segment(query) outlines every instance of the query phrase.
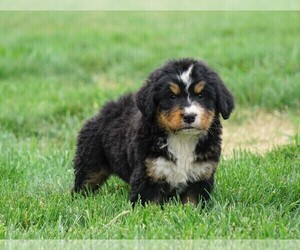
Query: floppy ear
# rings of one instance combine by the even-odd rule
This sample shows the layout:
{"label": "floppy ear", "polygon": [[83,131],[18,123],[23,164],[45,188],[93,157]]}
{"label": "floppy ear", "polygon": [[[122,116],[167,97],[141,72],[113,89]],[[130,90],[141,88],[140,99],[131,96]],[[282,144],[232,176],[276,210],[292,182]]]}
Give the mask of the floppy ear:
{"label": "floppy ear", "polygon": [[136,102],[137,106],[144,116],[148,119],[152,118],[155,112],[154,93],[154,86],[148,83],[139,90],[136,95]]}
{"label": "floppy ear", "polygon": [[228,119],[233,110],[235,106],[234,102],[234,98],[230,92],[225,86],[221,79],[218,76],[217,79],[218,77],[217,87],[216,85],[217,91],[217,108],[218,110],[221,114],[223,118],[224,119]]}

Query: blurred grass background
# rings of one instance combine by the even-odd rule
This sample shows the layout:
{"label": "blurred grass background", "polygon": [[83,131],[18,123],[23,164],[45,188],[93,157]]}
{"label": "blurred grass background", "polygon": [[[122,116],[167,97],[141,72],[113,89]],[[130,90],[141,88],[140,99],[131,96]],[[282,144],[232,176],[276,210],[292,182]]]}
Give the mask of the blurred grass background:
{"label": "blurred grass background", "polygon": [[236,97],[238,107],[257,107],[269,110],[276,109],[299,109],[300,84],[299,51],[300,38],[299,27],[300,20],[298,12],[125,12],[2,12],[0,26],[0,93],[1,108],[0,121],[3,127],[17,134],[41,133],[44,121],[54,118],[63,120],[67,116],[85,117],[90,115],[100,106],[109,99],[114,98],[124,93],[139,88],[149,72],[170,58],[193,57],[205,60],[219,72]]}

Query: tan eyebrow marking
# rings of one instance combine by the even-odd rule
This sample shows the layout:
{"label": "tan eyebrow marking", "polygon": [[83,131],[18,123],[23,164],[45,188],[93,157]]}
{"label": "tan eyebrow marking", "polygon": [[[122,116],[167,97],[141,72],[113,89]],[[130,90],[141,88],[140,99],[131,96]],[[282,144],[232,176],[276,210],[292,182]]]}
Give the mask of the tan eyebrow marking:
{"label": "tan eyebrow marking", "polygon": [[179,95],[181,91],[180,90],[179,86],[177,84],[170,82],[169,85],[170,90],[176,95]]}
{"label": "tan eyebrow marking", "polygon": [[201,81],[195,85],[194,88],[194,93],[197,94],[201,94],[199,93],[203,90],[205,83],[204,81]]}

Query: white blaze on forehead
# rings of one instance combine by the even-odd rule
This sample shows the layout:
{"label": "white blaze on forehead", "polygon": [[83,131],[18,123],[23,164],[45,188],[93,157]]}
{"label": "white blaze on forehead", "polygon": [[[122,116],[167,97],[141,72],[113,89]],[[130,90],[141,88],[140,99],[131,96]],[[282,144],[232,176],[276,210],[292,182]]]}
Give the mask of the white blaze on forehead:
{"label": "white blaze on forehead", "polygon": [[189,69],[180,74],[179,78],[181,79],[186,86],[186,89],[188,89],[189,85],[190,87],[191,81],[191,73],[193,68],[193,64],[188,68]]}
{"label": "white blaze on forehead", "polygon": [[192,82],[191,76],[192,70],[194,65],[193,64],[188,68],[189,69],[180,74],[178,78],[184,83],[186,87],[185,90],[188,96],[187,98],[189,103],[191,103],[190,96],[188,90],[188,89]]}

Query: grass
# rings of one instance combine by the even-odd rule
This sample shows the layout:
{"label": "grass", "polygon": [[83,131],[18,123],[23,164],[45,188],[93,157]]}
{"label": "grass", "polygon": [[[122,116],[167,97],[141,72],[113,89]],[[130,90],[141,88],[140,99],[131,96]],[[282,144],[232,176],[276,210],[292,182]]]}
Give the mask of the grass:
{"label": "grass", "polygon": [[[151,205],[144,209],[139,207],[132,211],[128,199],[129,187],[118,179],[111,179],[98,194],[87,198],[78,197],[75,201],[71,199],[69,191],[69,183],[72,178],[71,161],[72,152],[67,150],[52,149],[50,153],[42,153],[38,144],[33,141],[25,145],[13,146],[3,149],[1,160],[1,178],[1,196],[0,207],[5,213],[1,218],[0,234],[1,238],[42,239],[60,239],[64,238],[73,239],[118,239],[122,238],[133,239],[154,239],[199,239],[203,238],[214,239],[222,238],[227,239],[254,238],[258,239],[273,238],[300,238],[300,211],[299,207],[300,199],[299,144],[287,146],[273,151],[262,157],[245,153],[237,155],[230,160],[223,161],[218,171],[216,189],[213,195],[211,204],[203,211],[198,207],[180,205],[175,201],[165,206],[163,210],[158,206]],[[10,143],[14,138],[1,138]]]}
{"label": "grass", "polygon": [[237,152],[233,158],[222,161],[217,174],[217,185],[210,204],[204,211],[192,206],[183,206],[174,201],[162,209],[153,205],[132,210],[128,201],[128,186],[116,178],[111,178],[98,195],[72,200],[69,193],[73,180],[72,160],[74,153],[76,135],[84,120],[91,116],[108,100],[117,97],[126,92],[138,89],[148,73],[167,59],[190,56],[204,59],[219,72],[236,97],[237,105],[236,116],[245,109],[279,110],[295,117],[299,114],[300,102],[299,46],[300,42],[299,26],[300,16],[298,12],[116,12],[110,13],[104,12],[1,12],[0,29],[0,212],[0,239],[122,239],[265,239],[269,238],[284,239],[300,239],[300,181],[299,134],[289,145],[275,149],[263,156],[259,156],[245,152]]}

